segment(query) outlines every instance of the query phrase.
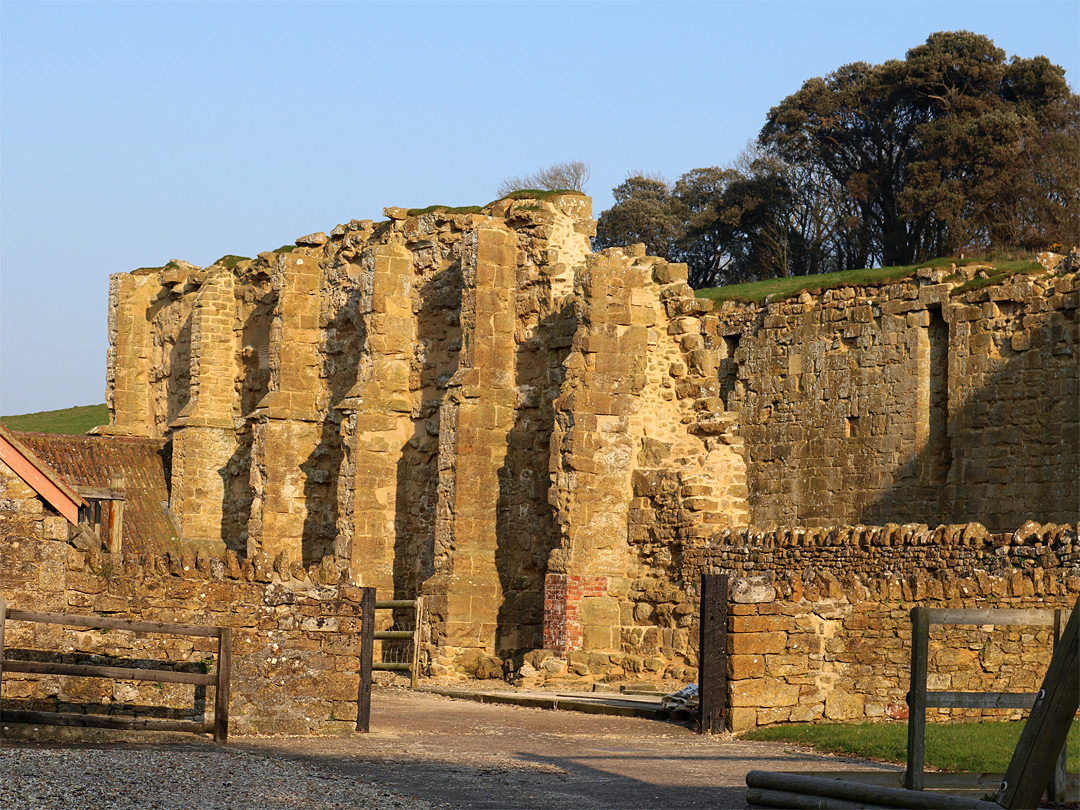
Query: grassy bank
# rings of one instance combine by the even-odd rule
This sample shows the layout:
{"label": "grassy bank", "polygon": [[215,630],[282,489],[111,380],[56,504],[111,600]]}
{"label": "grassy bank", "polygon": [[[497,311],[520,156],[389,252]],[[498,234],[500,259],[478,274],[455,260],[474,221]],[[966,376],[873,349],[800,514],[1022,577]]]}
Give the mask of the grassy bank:
{"label": "grassy bank", "polygon": [[92,427],[108,424],[108,411],[105,404],[79,406],[57,410],[18,415],[0,416],[0,423],[11,430],[74,435],[87,433]]}
{"label": "grassy bank", "polygon": [[[1006,770],[1024,724],[1020,722],[977,722],[979,723],[928,724],[926,738],[926,766],[945,771],[1002,772]],[[747,733],[745,739],[783,741],[811,747],[823,752],[855,756],[901,764],[906,763],[907,739],[907,723],[835,724],[815,724],[767,727]],[[1080,772],[1080,723],[1074,721],[1070,730],[1067,749],[1069,772]]]}

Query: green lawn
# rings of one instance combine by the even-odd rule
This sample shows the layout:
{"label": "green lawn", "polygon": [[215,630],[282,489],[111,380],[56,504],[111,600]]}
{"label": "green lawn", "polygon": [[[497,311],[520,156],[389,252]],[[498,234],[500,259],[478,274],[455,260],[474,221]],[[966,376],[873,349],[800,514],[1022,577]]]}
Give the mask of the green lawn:
{"label": "green lawn", "polygon": [[10,430],[75,435],[85,433],[95,426],[108,424],[108,411],[105,404],[81,406],[58,410],[19,415],[0,416],[0,422]]}
{"label": "green lawn", "polygon": [[[1023,727],[1023,722],[979,722],[948,724],[930,723],[927,728],[925,761],[928,767],[952,772],[1005,772]],[[784,741],[812,747],[821,751],[905,764],[907,747],[907,724],[902,722],[889,723],[837,724],[812,724],[769,727],[748,732],[744,738],[755,740]],[[1080,723],[1073,722],[1067,744],[1068,768],[1070,772],[1080,771]]]}

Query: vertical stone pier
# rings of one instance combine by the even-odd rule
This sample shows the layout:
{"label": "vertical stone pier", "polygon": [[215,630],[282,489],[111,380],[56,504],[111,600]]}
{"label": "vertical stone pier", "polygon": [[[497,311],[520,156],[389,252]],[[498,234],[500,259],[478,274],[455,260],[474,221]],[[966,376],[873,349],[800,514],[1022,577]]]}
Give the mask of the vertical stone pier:
{"label": "vertical stone pier", "polygon": [[226,495],[226,467],[237,448],[234,418],[238,413],[237,377],[238,373],[239,326],[235,293],[235,280],[231,271],[223,270],[210,275],[199,290],[191,315],[191,348],[190,399],[178,417],[169,425],[173,436],[171,510],[177,517],[183,540],[201,544],[213,553],[222,553],[226,548],[222,526]]}
{"label": "vertical stone pier", "polygon": [[149,399],[151,395],[150,376],[153,348],[153,333],[147,314],[154,293],[160,286],[159,274],[143,275],[121,273],[110,275],[109,336],[107,402],[111,414],[110,425],[100,428],[99,432],[114,435],[147,436],[153,435],[153,419]]}
{"label": "vertical stone pier", "polygon": [[435,534],[435,574],[425,585],[425,592],[431,595],[432,640],[451,658],[462,648],[494,653],[497,619],[502,600],[502,590],[496,564],[498,509],[500,494],[499,471],[504,465],[515,402],[515,344],[514,340],[517,242],[516,233],[506,229],[482,226],[466,236],[462,261],[464,284],[461,312],[463,342],[458,371],[450,381],[440,414],[439,495]]}
{"label": "vertical stone pier", "polygon": [[561,543],[550,555],[545,583],[544,647],[563,654],[577,649],[614,650],[619,646],[620,600],[628,592],[628,517],[633,490],[631,480],[636,444],[630,418],[640,406],[640,394],[645,386],[649,327],[655,320],[655,310],[648,300],[634,294],[644,286],[645,266],[629,262],[620,250],[587,257],[586,269],[576,278],[578,329],[565,365],[567,376],[555,404],[555,424],[551,442],[552,499],[558,516]]}
{"label": "vertical stone pier", "polygon": [[416,322],[412,307],[413,255],[398,243],[373,247],[364,257],[360,321],[365,340],[360,368],[362,377],[337,406],[344,414],[341,428],[345,453],[339,483],[338,529],[334,553],[340,564],[347,564],[357,582],[377,588],[381,598],[393,597],[393,567],[399,515],[399,464],[402,448],[413,433],[413,395],[411,391],[411,367],[416,339]]}
{"label": "vertical stone pier", "polygon": [[306,477],[302,465],[312,454],[320,438],[319,394],[322,390],[320,354],[319,301],[322,273],[318,260],[307,251],[298,250],[292,253],[276,255],[272,276],[278,296],[270,338],[270,391],[250,414],[254,437],[251,471],[251,488],[254,495],[248,527],[248,556],[261,552],[275,557],[283,552],[293,564],[304,560],[304,530],[308,508],[305,490]]}

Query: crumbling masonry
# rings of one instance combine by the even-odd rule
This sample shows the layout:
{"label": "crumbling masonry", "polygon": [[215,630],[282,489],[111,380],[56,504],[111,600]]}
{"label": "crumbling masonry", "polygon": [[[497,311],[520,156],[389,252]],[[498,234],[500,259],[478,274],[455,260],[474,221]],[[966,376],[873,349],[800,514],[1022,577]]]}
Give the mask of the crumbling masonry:
{"label": "crumbling masonry", "polygon": [[[434,674],[475,673],[477,662],[548,649],[556,675],[574,650],[641,656],[648,650],[674,666],[692,664],[691,587],[701,569],[751,571],[768,555],[749,528],[796,527],[826,535],[830,527],[977,524],[980,537],[1014,530],[1029,520],[1074,528],[1080,511],[1077,274],[1071,264],[956,295],[975,269],[924,270],[896,284],[834,289],[762,305],[703,301],[686,285],[686,270],[631,248],[589,252],[595,226],[588,197],[567,193],[545,199],[502,200],[477,213],[387,211],[387,222],[356,221],[296,240],[297,248],[198,268],[180,263],[111,277],[108,433],[167,438],[172,454],[170,509],[185,543],[285,570],[295,579],[347,580],[377,587],[381,597],[426,595],[433,620],[426,658]],[[1072,544],[1061,570],[1077,564]]]}

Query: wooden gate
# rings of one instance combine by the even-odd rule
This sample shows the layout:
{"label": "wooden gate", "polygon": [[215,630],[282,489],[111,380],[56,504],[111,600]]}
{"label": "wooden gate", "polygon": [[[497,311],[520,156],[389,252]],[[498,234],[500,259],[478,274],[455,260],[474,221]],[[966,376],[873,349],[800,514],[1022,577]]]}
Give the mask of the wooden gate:
{"label": "wooden gate", "polygon": [[[7,609],[5,600],[0,596],[0,688],[5,672],[76,676],[164,683],[185,683],[215,687],[214,717],[212,722],[171,720],[104,715],[0,709],[0,722],[107,728],[129,730],[184,731],[213,734],[216,742],[226,743],[228,732],[228,710],[231,646],[231,628],[124,620],[106,617],[48,613],[22,610]],[[162,668],[134,668],[13,659],[6,659],[4,644],[4,629],[8,620],[108,630],[117,629],[156,634],[218,638],[216,673],[185,672]]]}

